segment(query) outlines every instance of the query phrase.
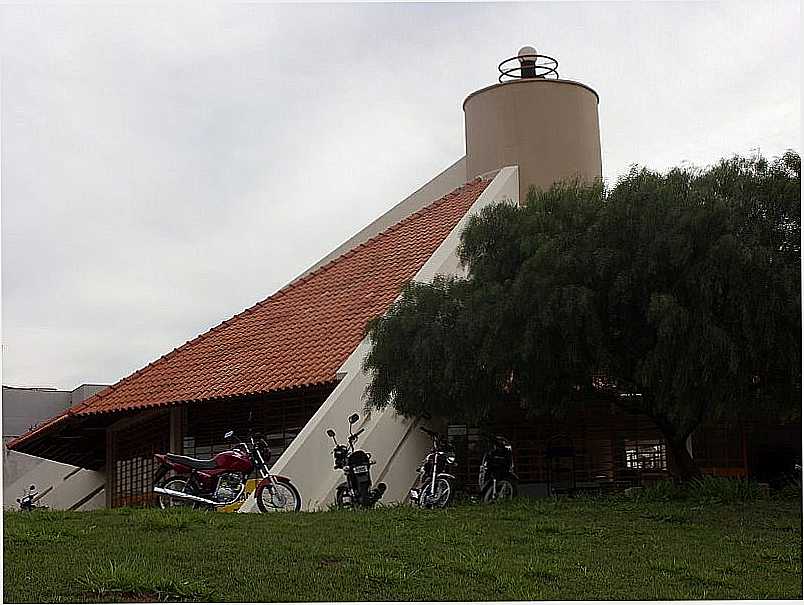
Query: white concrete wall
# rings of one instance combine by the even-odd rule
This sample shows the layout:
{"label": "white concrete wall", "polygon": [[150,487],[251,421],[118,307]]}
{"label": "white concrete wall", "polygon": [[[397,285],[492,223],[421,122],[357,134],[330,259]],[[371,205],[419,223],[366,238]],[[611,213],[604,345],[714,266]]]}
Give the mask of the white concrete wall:
{"label": "white concrete wall", "polygon": [[[390,407],[380,412],[374,411],[367,415],[363,413],[363,393],[370,378],[362,370],[362,362],[368,351],[368,341],[364,339],[339,370],[343,379],[273,466],[272,473],[290,477],[301,494],[305,511],[325,509],[334,499],[334,490],[344,479],[342,472],[333,470],[332,442],[324,432],[333,427],[342,443],[348,434],[347,417],[353,413],[358,412],[362,417],[353,430],[366,429],[356,445],[372,454],[377,464],[372,467],[372,476],[375,483],[383,481],[389,485],[382,502],[403,502],[416,477],[415,469],[431,444],[429,437],[417,430],[414,421],[398,416]],[[456,253],[461,234],[470,216],[489,204],[502,201],[519,202],[518,168],[507,167],[500,170],[484,192],[414,277],[418,282],[430,282],[436,274],[455,274],[461,270]],[[241,507],[240,512],[252,512],[257,508],[251,496]]]}
{"label": "white concrete wall", "polygon": [[[36,492],[43,496],[36,503],[57,510],[92,510],[105,507],[105,474],[14,451],[4,449],[3,462],[3,507],[14,509],[18,507],[16,499],[26,494],[30,485],[36,485]],[[82,503],[89,496],[91,497]]]}

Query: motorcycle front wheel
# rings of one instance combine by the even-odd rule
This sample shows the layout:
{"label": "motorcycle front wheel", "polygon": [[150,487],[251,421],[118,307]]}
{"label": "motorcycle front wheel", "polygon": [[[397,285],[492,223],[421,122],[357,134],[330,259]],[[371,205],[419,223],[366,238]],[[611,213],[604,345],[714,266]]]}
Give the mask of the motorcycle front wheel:
{"label": "motorcycle front wheel", "polygon": [[301,509],[301,497],[298,491],[289,480],[277,478],[275,484],[262,483],[255,492],[255,498],[260,512],[276,512],[285,511],[296,512]]}
{"label": "motorcycle front wheel", "polygon": [[[192,501],[163,494],[158,494],[158,502],[161,509],[185,507],[188,508],[195,508],[195,505]],[[184,491],[188,481],[187,477],[181,476],[175,476],[162,483],[160,487],[180,492]]]}
{"label": "motorcycle front wheel", "polygon": [[435,490],[433,490],[432,480],[427,480],[420,493],[419,500],[419,506],[425,508],[444,508],[450,504],[454,494],[454,489],[451,481],[445,477],[438,477],[435,482]]}
{"label": "motorcycle front wheel", "polygon": [[492,482],[489,482],[481,495],[481,502],[484,504],[490,504],[502,500],[509,500],[517,495],[517,487],[515,482],[509,479],[502,479],[497,481],[497,490],[495,495],[494,490],[494,486]]}

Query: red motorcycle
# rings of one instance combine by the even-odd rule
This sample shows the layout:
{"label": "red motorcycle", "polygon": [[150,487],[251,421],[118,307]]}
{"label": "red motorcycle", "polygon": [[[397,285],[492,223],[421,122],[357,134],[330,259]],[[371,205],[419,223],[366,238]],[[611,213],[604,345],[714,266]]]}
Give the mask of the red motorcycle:
{"label": "red motorcycle", "polygon": [[[238,439],[232,431],[228,431],[223,438],[237,441],[232,449],[218,454],[211,459],[200,459],[169,453],[154,455],[160,466],[155,476],[153,491],[159,495],[160,508],[187,506],[214,508],[228,506],[244,499],[248,477],[255,469],[261,477],[255,491],[255,498],[260,512],[283,511],[299,511],[301,507],[301,496],[289,478],[270,474],[268,464],[271,457],[271,451],[265,439],[258,434],[249,434],[245,440]],[[172,470],[174,474],[166,478],[167,473]]]}

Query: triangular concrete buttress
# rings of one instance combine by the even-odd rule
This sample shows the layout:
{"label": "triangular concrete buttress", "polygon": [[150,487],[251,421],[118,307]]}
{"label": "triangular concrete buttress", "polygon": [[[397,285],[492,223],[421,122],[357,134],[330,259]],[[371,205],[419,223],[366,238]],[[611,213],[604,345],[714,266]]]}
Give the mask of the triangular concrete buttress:
{"label": "triangular concrete buttress", "polygon": [[[414,421],[397,416],[392,409],[364,414],[363,395],[369,378],[361,368],[369,343],[364,339],[341,367],[338,374],[343,376],[342,380],[272,467],[273,474],[290,477],[301,493],[304,510],[322,510],[333,502],[335,487],[344,480],[342,474],[332,469],[332,441],[325,436],[326,429],[333,428],[342,436],[348,415],[357,412],[362,416],[356,430],[365,429],[359,443],[361,448],[371,452],[377,464],[371,468],[374,482],[384,481],[388,486],[382,502],[388,503],[404,501],[415,480],[415,470],[431,443],[422,432],[414,430]],[[490,204],[501,202],[519,203],[519,188],[518,167],[501,168],[485,190],[413,278],[417,281],[424,282],[430,281],[438,274],[444,275],[457,274],[462,271],[456,252],[462,232],[471,216]],[[240,508],[238,512],[255,512],[256,504],[252,494]]]}

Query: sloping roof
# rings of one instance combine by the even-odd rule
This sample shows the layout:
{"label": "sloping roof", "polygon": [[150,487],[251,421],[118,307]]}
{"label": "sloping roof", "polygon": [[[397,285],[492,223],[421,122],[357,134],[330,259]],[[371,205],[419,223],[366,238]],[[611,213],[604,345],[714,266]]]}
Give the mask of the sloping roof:
{"label": "sloping roof", "polygon": [[413,277],[485,189],[489,181],[477,179],[436,201],[318,269],[102,391],[8,444],[11,448],[68,417],[123,411],[271,392],[333,382],[338,369],[363,338],[366,321],[385,311],[397,296],[402,285]]}

